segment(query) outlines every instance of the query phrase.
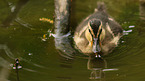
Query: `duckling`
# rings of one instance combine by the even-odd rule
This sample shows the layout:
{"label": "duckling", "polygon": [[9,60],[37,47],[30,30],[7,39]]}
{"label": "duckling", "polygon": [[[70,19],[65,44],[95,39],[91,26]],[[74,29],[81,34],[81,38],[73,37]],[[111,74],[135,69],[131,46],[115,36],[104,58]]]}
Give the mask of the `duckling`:
{"label": "duckling", "polygon": [[122,27],[111,17],[107,14],[106,9],[104,2],[100,2],[97,4],[98,6],[94,13],[90,15],[79,24],[76,29],[74,33],[74,39],[77,50],[78,48],[82,53],[86,54],[90,54],[93,53],[99,55],[105,55],[111,52],[118,44],[119,39],[122,37],[122,33],[123,31]]}

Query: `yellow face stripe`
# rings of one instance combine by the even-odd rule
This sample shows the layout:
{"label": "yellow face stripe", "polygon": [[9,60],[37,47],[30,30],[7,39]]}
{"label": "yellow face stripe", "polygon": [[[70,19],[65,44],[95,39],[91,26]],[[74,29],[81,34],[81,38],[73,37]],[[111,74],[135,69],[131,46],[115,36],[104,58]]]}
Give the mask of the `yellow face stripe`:
{"label": "yellow face stripe", "polygon": [[88,41],[90,42],[94,41],[92,39],[92,36],[90,32],[89,33],[89,28],[87,28],[87,30],[85,32],[85,36]]}

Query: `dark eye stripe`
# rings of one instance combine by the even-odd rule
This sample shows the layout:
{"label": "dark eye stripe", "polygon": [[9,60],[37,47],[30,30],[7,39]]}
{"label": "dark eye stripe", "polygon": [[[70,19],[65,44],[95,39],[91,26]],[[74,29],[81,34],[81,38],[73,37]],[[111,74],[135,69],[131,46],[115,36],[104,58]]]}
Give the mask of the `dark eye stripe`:
{"label": "dark eye stripe", "polygon": [[92,36],[93,38],[93,36],[90,29],[89,30],[89,31]]}
{"label": "dark eye stripe", "polygon": [[90,34],[91,32],[91,30],[89,29]]}
{"label": "dark eye stripe", "polygon": [[98,37],[99,39],[102,32],[102,29],[100,29]]}

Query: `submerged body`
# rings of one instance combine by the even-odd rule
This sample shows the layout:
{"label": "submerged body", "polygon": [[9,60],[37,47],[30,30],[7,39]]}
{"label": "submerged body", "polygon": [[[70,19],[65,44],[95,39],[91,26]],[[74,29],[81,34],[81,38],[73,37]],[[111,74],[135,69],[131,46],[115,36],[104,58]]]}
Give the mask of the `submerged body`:
{"label": "submerged body", "polygon": [[[117,46],[118,42],[122,35],[122,27],[113,19],[106,13],[105,7],[104,3],[99,3],[98,5],[98,9],[92,14],[88,16],[85,20],[84,19],[76,29],[75,33],[74,34],[74,39],[77,49],[78,49],[83,53],[89,54],[91,53],[102,52],[102,54],[108,54],[110,52]],[[89,24],[93,21],[95,20],[96,21],[100,21],[101,25],[100,23],[97,29],[93,28],[94,27]],[[94,39],[98,39],[99,41],[99,42],[98,46],[95,47],[98,47],[99,46],[98,50],[93,51],[93,45],[96,44],[92,42],[96,40],[92,40]],[[90,33],[90,31],[91,29],[94,33]],[[97,31],[97,34],[95,35],[95,31]],[[93,25],[95,24],[97,23],[93,23]],[[100,35],[99,36],[99,37],[96,36]],[[102,32],[99,32],[100,31]]]}

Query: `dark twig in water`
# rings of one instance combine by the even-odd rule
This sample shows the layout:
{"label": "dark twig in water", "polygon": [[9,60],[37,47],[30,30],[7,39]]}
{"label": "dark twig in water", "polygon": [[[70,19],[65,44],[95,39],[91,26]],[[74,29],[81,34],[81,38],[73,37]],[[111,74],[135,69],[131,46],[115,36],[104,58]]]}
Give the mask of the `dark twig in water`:
{"label": "dark twig in water", "polygon": [[22,67],[20,63],[19,64],[19,59],[15,59],[15,64],[13,65],[13,69],[17,70],[16,71],[17,77],[17,81],[21,81],[19,79],[19,74],[18,73],[19,69],[23,68]]}
{"label": "dark twig in water", "polygon": [[19,79],[18,69],[16,69],[17,77],[17,81],[21,81]]}

